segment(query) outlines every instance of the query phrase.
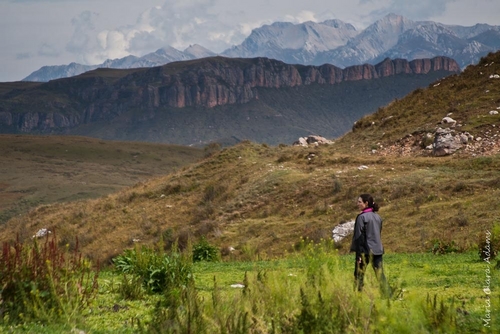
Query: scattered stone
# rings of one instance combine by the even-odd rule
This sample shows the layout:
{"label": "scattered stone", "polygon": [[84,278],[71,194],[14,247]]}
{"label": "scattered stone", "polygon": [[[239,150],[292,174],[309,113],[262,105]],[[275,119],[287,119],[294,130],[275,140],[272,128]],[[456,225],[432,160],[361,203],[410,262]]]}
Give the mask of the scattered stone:
{"label": "scattered stone", "polygon": [[246,285],[239,283],[235,283],[237,284],[231,284],[230,286],[233,288],[244,288],[245,286]]}
{"label": "scattered stone", "polygon": [[492,75],[490,75],[489,78],[491,79],[492,78],[496,79],[500,78],[500,75],[496,74]]}
{"label": "scattered stone", "polygon": [[464,133],[463,133],[459,135],[461,143],[463,144],[467,144],[469,140],[469,137]]}
{"label": "scattered stone", "polygon": [[296,146],[300,146],[307,147],[308,146],[306,138],[302,137],[301,137],[297,140],[299,141],[297,141],[292,144]]}
{"label": "scattered stone", "polygon": [[362,165],[358,167],[358,170],[361,170],[368,169],[368,166],[364,165]]}
{"label": "scattered stone", "polygon": [[51,231],[46,228],[43,228],[39,230],[35,233],[36,234],[32,236],[33,240],[35,238],[40,238],[45,236],[52,233],[51,232]]}
{"label": "scattered stone", "polygon": [[493,110],[489,111],[489,114],[492,115],[497,115],[498,113],[498,111],[496,110]]}
{"label": "scattered stone", "polygon": [[448,124],[451,126],[449,127],[454,127],[456,124],[456,120],[455,120],[450,117],[444,117],[441,122],[443,124]]}

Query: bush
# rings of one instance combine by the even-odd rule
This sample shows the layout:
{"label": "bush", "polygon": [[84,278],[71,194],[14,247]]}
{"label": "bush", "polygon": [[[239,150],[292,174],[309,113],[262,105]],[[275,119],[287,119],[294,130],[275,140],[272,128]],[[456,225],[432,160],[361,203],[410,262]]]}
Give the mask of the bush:
{"label": "bush", "polygon": [[143,286],[149,293],[160,293],[169,289],[173,289],[187,285],[192,274],[190,261],[177,252],[172,251],[169,255],[162,252],[158,252],[150,248],[143,247],[125,251],[113,260],[116,270],[124,274],[129,274],[135,277],[135,281],[142,281]]}
{"label": "bush", "polygon": [[192,256],[193,262],[207,261],[208,262],[215,262],[219,260],[219,252],[218,248],[214,246],[209,244],[207,240],[203,236],[198,243],[193,246],[193,254]]}
{"label": "bush", "polygon": [[444,254],[460,252],[461,251],[457,244],[453,241],[447,242],[440,240],[437,239],[432,241],[433,246],[432,247],[430,251],[435,254]]}
{"label": "bush", "polygon": [[0,318],[0,322],[15,323],[23,322],[27,320],[34,320],[46,323],[61,320],[67,322],[74,322],[97,293],[97,286],[98,270],[94,271],[88,261],[84,260],[78,250],[78,240],[76,241],[75,250],[70,253],[66,247],[62,249],[58,247],[55,234],[47,235],[45,242],[40,243],[34,238],[32,244],[28,243],[24,244],[17,240],[14,244],[3,243],[3,251],[0,257],[0,274],[1,310],[4,315]]}

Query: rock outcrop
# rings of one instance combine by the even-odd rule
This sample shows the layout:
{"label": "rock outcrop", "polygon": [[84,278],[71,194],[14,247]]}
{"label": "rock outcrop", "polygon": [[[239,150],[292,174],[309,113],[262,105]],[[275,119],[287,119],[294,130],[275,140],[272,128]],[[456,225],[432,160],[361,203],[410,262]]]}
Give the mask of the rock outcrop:
{"label": "rock outcrop", "polygon": [[[462,147],[462,139],[460,135],[455,134],[455,131],[449,128],[438,128],[435,133],[435,137],[433,145],[433,156],[443,156],[452,154]],[[467,143],[467,137],[464,137],[466,141]]]}
{"label": "rock outcrop", "polygon": [[291,145],[296,146],[300,146],[307,147],[311,145],[315,146],[328,144],[332,144],[334,142],[321,136],[314,135],[310,135],[307,137],[301,137]]}

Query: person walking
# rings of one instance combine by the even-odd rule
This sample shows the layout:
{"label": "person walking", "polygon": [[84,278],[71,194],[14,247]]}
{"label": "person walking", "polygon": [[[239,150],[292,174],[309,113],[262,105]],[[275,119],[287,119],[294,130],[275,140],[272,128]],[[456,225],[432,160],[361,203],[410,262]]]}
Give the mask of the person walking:
{"label": "person walking", "polygon": [[371,263],[374,270],[382,292],[386,296],[389,292],[387,282],[383,270],[382,257],[384,253],[384,249],[381,241],[382,219],[378,214],[379,206],[374,201],[373,197],[369,194],[361,194],[357,200],[357,205],[360,211],[355,220],[354,233],[350,250],[356,254],[354,275],[355,281],[355,287],[358,291],[362,291],[364,284],[364,276],[367,264]]}

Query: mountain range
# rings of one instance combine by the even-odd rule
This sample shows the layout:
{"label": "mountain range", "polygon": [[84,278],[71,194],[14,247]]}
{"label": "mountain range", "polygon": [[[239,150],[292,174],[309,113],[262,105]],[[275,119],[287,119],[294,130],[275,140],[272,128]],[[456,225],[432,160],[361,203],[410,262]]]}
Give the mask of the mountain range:
{"label": "mountain range", "polygon": [[98,69],[73,77],[54,80],[45,83],[27,82],[0,83],[0,133],[65,134],[82,135],[106,139],[157,142],[187,145],[204,145],[211,142],[232,144],[245,139],[271,144],[290,143],[302,136],[318,134],[328,137],[337,137],[350,130],[354,121],[384,105],[418,88],[425,87],[436,80],[460,71],[459,65],[451,58],[439,57],[409,61],[402,59],[387,59],[375,65],[365,64],[341,68],[328,64],[320,66],[291,65],[270,58],[231,58],[218,56],[185,61],[173,62],[159,67],[128,69]]}
{"label": "mountain range", "polygon": [[[317,23],[311,21],[298,24],[278,22],[255,29],[251,33],[242,43],[223,51],[220,55],[228,57],[241,58],[268,57],[292,64],[314,65],[331,64],[341,68],[366,63],[374,65],[386,58],[395,59],[400,58],[409,60],[444,56],[455,59],[462,69],[471,64],[477,63],[481,57],[500,48],[500,26],[493,26],[486,24],[477,24],[471,27],[455,25],[447,25],[431,21],[413,21],[397,14],[390,14],[359,31],[352,25],[339,20],[329,20]],[[74,63],[56,66],[45,66],[27,76],[24,81],[45,81],[77,75],[98,68],[131,68],[160,66],[174,61],[189,60],[213,56],[217,54],[199,45],[192,45],[183,51],[178,50],[170,46],[165,47],[141,57],[131,56],[107,61],[97,65],[85,65]]]}

